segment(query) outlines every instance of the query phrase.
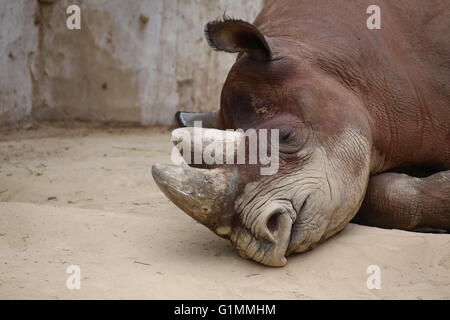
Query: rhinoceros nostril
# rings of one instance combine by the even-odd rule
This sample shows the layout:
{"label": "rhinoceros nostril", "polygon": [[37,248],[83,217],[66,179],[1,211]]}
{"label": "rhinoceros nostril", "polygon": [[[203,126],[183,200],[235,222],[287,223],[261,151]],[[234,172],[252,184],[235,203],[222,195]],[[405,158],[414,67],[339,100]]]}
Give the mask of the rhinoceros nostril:
{"label": "rhinoceros nostril", "polygon": [[205,213],[210,213],[211,212],[211,208],[210,207],[202,206],[202,211]]}
{"label": "rhinoceros nostril", "polygon": [[270,233],[274,234],[278,228],[278,219],[281,214],[280,212],[275,212],[277,213],[272,214],[267,221],[267,228],[270,232]]}

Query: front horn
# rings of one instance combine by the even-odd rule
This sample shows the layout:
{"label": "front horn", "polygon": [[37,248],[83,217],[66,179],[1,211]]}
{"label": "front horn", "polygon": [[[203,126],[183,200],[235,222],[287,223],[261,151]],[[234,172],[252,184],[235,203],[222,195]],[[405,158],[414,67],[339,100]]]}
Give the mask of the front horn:
{"label": "front horn", "polygon": [[194,219],[222,237],[228,237],[230,232],[231,223],[231,219],[234,213],[234,202],[238,193],[239,185],[238,176],[232,168],[203,169],[188,167],[181,167],[173,165],[155,164],[152,168],[152,174],[155,181],[163,193],[182,210]]}

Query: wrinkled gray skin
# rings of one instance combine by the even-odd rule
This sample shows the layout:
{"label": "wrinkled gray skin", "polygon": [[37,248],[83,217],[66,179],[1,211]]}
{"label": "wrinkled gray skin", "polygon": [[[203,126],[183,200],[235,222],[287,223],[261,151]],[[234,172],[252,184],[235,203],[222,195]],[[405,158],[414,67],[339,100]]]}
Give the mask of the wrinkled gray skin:
{"label": "wrinkled gray skin", "polygon": [[[420,1],[338,1],[280,0],[270,2],[253,24],[235,20],[216,21],[208,24],[206,32],[209,43],[216,49],[239,54],[223,88],[220,111],[215,113],[178,113],[177,118],[180,125],[190,127],[195,120],[202,120],[206,126],[221,129],[275,128],[280,130],[279,172],[265,177],[259,174],[260,165],[198,165],[194,167],[156,164],[152,170],[155,181],[168,198],[193,218],[220,236],[230,240],[242,256],[270,266],[284,266],[288,255],[309,250],[343,229],[356,215],[359,222],[374,226],[407,229],[428,228],[450,230],[450,72],[448,61],[450,51],[448,34],[439,30],[449,30],[450,3],[434,0],[429,6]],[[368,30],[365,25],[366,9],[371,4],[381,5],[383,14],[383,30]],[[180,142],[179,131],[174,131],[174,141]],[[243,137],[235,136],[236,142],[242,143]],[[221,134],[205,130],[206,134]]]}

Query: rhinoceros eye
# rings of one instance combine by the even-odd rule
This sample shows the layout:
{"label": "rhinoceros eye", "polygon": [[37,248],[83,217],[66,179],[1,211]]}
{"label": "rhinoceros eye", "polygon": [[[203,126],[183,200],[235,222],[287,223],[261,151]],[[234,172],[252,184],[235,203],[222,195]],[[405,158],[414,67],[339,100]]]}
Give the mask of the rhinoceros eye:
{"label": "rhinoceros eye", "polygon": [[280,151],[281,153],[290,154],[298,152],[300,150],[301,146],[299,134],[295,128],[282,128],[279,132],[279,145]]}
{"label": "rhinoceros eye", "polygon": [[280,143],[286,143],[295,138],[296,134],[295,129],[291,128],[283,128],[279,130],[279,135]]}

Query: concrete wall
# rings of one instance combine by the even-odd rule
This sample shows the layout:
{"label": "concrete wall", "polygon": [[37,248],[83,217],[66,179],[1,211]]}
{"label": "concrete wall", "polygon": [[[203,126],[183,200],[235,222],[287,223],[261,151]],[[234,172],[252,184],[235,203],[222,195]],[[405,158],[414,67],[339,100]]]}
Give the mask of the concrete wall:
{"label": "concrete wall", "polygon": [[37,11],[38,5],[36,1],[23,0],[16,0],[12,1],[4,0],[0,0],[0,124],[7,123],[14,123],[23,119],[29,119],[32,109],[32,99],[33,93],[31,67],[37,53],[38,45],[38,26],[35,22],[35,15]]}
{"label": "concrete wall", "polygon": [[[38,2],[27,0],[0,0],[1,13],[15,11],[14,15],[7,13],[0,23],[2,29],[0,70],[7,83],[0,83],[0,90],[9,90],[9,98],[0,97],[0,123],[19,121],[29,115],[38,120],[52,120],[71,119],[108,122],[134,122],[148,125],[159,124],[170,124],[176,110],[205,111],[219,108],[220,89],[235,56],[210,50],[205,40],[203,30],[205,23],[220,16],[226,11],[229,15],[252,21],[262,7],[263,0],[240,1],[236,0],[126,0],[42,0]],[[66,26],[66,8],[73,3],[81,7],[81,30],[68,30]],[[13,47],[18,41],[22,52],[15,62],[5,56],[7,49]],[[9,45],[2,44],[4,35],[8,39]],[[16,36],[3,28],[15,29]],[[18,73],[22,74],[13,80],[12,76]],[[20,93],[11,90],[21,87]]]}

